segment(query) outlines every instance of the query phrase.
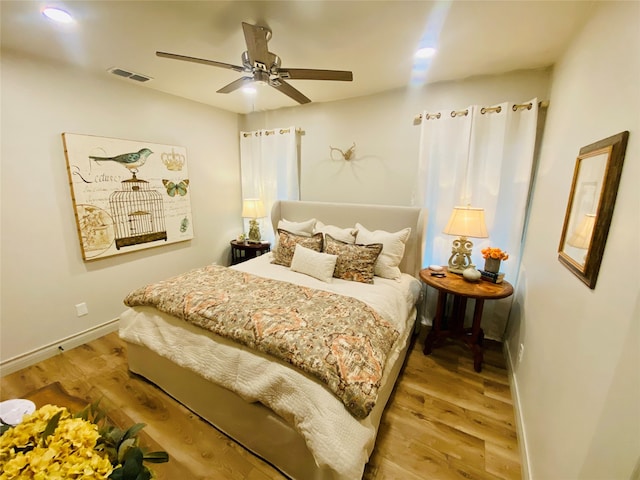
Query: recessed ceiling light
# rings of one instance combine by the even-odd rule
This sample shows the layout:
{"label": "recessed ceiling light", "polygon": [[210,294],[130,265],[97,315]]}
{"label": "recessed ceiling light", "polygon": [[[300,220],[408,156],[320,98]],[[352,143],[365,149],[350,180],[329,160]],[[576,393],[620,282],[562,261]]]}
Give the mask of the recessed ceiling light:
{"label": "recessed ceiling light", "polygon": [[431,47],[425,47],[415,51],[417,52],[413,55],[417,58],[430,58],[435,55],[437,51],[435,48]]}
{"label": "recessed ceiling light", "polygon": [[73,19],[71,15],[66,11],[62,9],[53,7],[47,7],[42,10],[42,14],[48,18],[54,21],[61,23],[72,23]]}

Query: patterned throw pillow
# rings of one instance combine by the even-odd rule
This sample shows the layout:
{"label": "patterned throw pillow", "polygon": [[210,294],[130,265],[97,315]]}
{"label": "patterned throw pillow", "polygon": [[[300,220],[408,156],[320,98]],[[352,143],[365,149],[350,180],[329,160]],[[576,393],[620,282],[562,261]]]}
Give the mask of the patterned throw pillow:
{"label": "patterned throw pillow", "polygon": [[290,267],[295,250],[296,245],[300,244],[304,247],[318,252],[322,252],[323,242],[322,232],[309,237],[307,236],[297,235],[278,228],[278,239],[277,246],[274,253],[274,259],[271,263]]}
{"label": "patterned throw pillow", "polygon": [[338,256],[333,276],[337,278],[364,283],[373,283],[375,264],[378,257],[383,247],[382,243],[368,245],[350,244],[335,239],[328,234],[325,234],[325,245],[324,252],[330,254]]}

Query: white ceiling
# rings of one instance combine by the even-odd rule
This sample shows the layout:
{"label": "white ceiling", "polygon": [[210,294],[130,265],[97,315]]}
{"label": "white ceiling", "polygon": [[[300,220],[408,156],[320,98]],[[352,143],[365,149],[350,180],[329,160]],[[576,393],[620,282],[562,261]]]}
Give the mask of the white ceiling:
{"label": "white ceiling", "polygon": [[[242,75],[231,70],[156,57],[157,50],[241,65],[240,55],[246,49],[241,22],[264,25],[273,30],[268,49],[282,58],[282,67],[352,70],[354,82],[290,80],[291,84],[314,102],[323,102],[366,95],[419,83],[459,79],[471,76],[551,66],[583,24],[595,3],[591,1],[229,1],[52,1],[49,5],[62,7],[73,15],[76,23],[68,25],[56,24],[39,14],[47,2],[1,0],[1,41],[3,49],[70,65],[121,81],[165,92],[238,113],[267,110],[296,105],[290,98],[267,86],[260,86],[256,95],[250,96],[239,90],[229,94],[220,94],[215,91]],[[412,56],[422,41],[437,43],[438,53],[431,61],[422,64],[422,81]],[[117,67],[154,78],[144,84],[116,77],[106,71],[111,67]]]}

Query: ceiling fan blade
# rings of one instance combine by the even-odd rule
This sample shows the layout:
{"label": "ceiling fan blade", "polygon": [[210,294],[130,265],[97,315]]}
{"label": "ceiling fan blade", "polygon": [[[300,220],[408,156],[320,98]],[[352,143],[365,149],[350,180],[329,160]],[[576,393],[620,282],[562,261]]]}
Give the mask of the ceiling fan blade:
{"label": "ceiling fan blade", "polygon": [[266,66],[267,71],[273,62],[274,55],[269,52],[267,45],[268,40],[271,36],[271,31],[267,28],[242,22],[242,25],[248,52],[250,61],[253,66],[257,62],[258,62]]}
{"label": "ceiling fan blade", "polygon": [[156,54],[159,57],[167,58],[185,61],[224,68],[233,70],[239,72],[243,72],[244,68],[243,67],[216,61],[175,54],[165,52],[157,51]]}
{"label": "ceiling fan blade", "polygon": [[253,77],[242,77],[216,91],[218,93],[229,93],[234,91],[240,88],[249,83],[253,82]]}
{"label": "ceiling fan blade", "polygon": [[275,82],[269,83],[272,87],[278,90],[291,98],[301,104],[309,103],[312,101],[304,95],[299,91],[289,84],[281,79],[279,79]]}
{"label": "ceiling fan blade", "polygon": [[317,80],[353,81],[353,75],[351,71],[328,70],[310,69],[280,68],[279,71],[280,76],[284,78],[296,80],[302,79]]}

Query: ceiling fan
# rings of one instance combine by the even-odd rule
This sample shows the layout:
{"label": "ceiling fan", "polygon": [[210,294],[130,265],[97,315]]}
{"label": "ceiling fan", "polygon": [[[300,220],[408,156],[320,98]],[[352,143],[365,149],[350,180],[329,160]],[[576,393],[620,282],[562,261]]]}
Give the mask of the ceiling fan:
{"label": "ceiling fan", "polygon": [[216,61],[157,51],[156,56],[224,68],[249,74],[234,81],[218,90],[217,93],[230,93],[248,84],[255,82],[261,82],[267,84],[301,104],[308,103],[312,101],[285,80],[319,80],[352,81],[353,77],[352,71],[288,68],[281,68],[281,58],[268,51],[267,43],[271,39],[272,31],[266,27],[241,22],[248,51],[242,53],[242,66],[234,65]]}

